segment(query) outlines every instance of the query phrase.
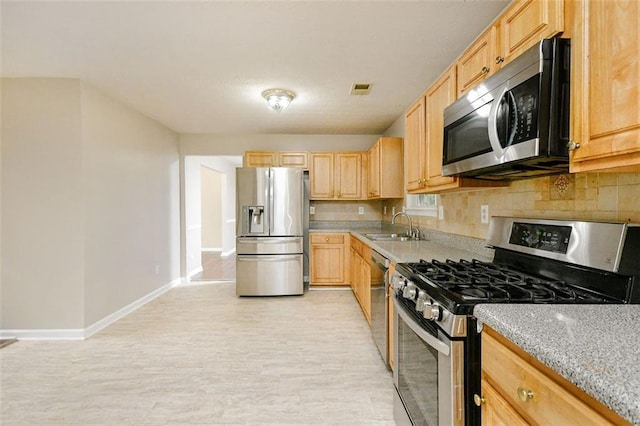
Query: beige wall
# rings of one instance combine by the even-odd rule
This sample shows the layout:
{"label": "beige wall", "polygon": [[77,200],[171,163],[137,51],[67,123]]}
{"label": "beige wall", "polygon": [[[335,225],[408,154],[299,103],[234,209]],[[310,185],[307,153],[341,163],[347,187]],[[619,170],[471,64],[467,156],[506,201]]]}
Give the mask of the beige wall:
{"label": "beige wall", "polygon": [[82,329],[179,277],[178,136],[173,132],[77,80],[24,78],[2,80],[2,299],[0,325],[1,329]]}
{"label": "beige wall", "polygon": [[180,134],[180,151],[182,155],[242,155],[246,150],[291,151],[347,151],[351,150],[366,151],[377,141],[379,135],[274,135],[269,134],[239,135],[197,134]]}
{"label": "beige wall", "polygon": [[82,107],[85,246],[85,326],[88,326],[119,309],[180,277],[179,264],[179,201],[178,134],[88,85],[83,83]]}
{"label": "beige wall", "polygon": [[2,285],[0,328],[82,328],[84,315],[84,259],[82,182],[81,115],[81,86],[79,80],[59,79],[3,79],[2,89]]}
{"label": "beige wall", "polygon": [[202,248],[210,248],[222,249],[222,200],[222,175],[218,172],[207,167],[201,165],[201,200],[202,222]]}

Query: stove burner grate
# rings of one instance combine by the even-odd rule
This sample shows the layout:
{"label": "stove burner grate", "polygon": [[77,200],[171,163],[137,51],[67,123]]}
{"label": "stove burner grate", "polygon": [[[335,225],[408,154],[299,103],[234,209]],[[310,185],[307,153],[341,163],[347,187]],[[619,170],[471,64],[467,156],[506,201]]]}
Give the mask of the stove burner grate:
{"label": "stove burner grate", "polygon": [[479,303],[484,302],[503,303],[595,303],[604,301],[604,299],[593,293],[579,289],[562,281],[537,277],[522,273],[503,265],[475,260],[462,260],[458,262],[450,260],[444,262],[436,260],[429,262],[422,260],[417,263],[405,264],[413,273],[436,286],[459,296],[465,301]]}

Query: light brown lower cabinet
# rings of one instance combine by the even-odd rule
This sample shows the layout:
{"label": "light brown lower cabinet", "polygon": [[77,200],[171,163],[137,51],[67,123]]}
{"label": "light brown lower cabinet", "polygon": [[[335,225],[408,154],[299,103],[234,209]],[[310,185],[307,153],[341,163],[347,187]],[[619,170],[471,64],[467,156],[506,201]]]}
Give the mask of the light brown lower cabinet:
{"label": "light brown lower cabinet", "polygon": [[349,285],[348,268],[348,260],[349,234],[345,233],[312,233],[310,236],[310,285],[318,286],[323,285]]}
{"label": "light brown lower cabinet", "polygon": [[368,259],[371,257],[371,248],[356,238],[351,236],[351,246],[350,250],[351,256],[351,263],[350,267],[351,273],[351,286],[355,296],[362,310],[365,317],[370,324],[371,320],[371,302],[370,298],[371,280],[371,267]]}
{"label": "light brown lower cabinet", "polygon": [[593,426],[630,424],[621,417],[525,352],[513,343],[485,325],[482,334],[482,380],[481,385],[482,395],[475,395],[475,400],[482,408],[482,424],[487,426],[502,425],[568,425]]}

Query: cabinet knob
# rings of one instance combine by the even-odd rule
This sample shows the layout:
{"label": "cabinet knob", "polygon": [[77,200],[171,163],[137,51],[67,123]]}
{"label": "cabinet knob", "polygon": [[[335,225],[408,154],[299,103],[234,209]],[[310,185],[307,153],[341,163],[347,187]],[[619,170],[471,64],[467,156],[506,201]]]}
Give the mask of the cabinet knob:
{"label": "cabinet knob", "polygon": [[572,140],[567,143],[567,147],[569,151],[572,151],[577,149],[581,147],[580,143],[577,142],[573,140]]}
{"label": "cabinet knob", "polygon": [[484,404],[485,404],[486,401],[484,397],[479,396],[478,394],[474,394],[474,397],[473,397],[475,405],[479,407]]}
{"label": "cabinet knob", "polygon": [[532,390],[528,390],[524,388],[518,386],[517,390],[518,396],[521,401],[524,402],[528,401],[529,399],[533,399],[534,395],[533,391]]}
{"label": "cabinet knob", "polygon": [[327,237],[326,236],[325,240],[328,244],[329,241],[329,238]]}
{"label": "cabinet knob", "polygon": [[485,67],[482,68],[481,73],[484,74],[488,74],[490,70],[489,68],[485,66]]}
{"label": "cabinet knob", "polygon": [[495,60],[496,65],[497,64],[501,64],[500,63],[504,62],[504,57],[500,56],[497,56]]}

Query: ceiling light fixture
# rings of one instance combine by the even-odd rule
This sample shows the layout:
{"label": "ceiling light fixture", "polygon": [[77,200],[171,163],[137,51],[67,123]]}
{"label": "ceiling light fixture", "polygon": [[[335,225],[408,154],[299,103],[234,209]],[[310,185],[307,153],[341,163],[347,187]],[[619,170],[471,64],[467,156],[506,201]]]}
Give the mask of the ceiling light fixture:
{"label": "ceiling light fixture", "polygon": [[296,97],[296,93],[283,89],[270,89],[263,92],[262,91],[262,95],[266,100],[270,108],[274,110],[279,112],[287,108],[291,101]]}

